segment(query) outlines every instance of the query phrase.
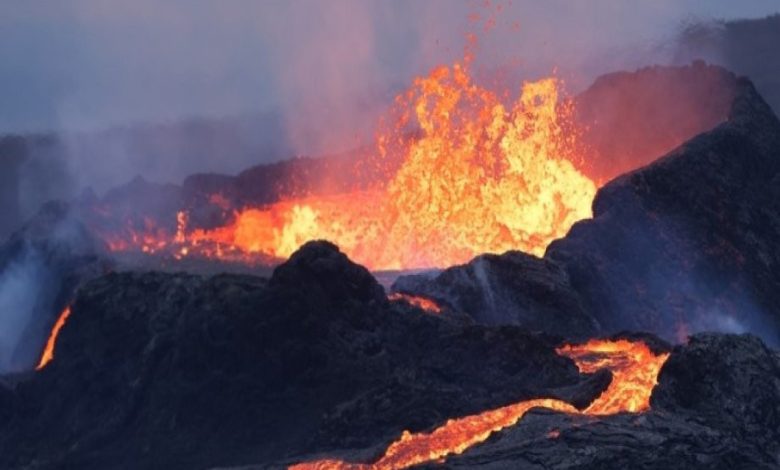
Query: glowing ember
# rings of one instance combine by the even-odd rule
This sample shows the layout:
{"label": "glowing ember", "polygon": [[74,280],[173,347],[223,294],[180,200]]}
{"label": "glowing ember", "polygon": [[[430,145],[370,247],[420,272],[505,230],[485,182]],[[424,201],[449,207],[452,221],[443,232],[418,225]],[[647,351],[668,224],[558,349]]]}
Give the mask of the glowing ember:
{"label": "glowing ember", "polygon": [[40,370],[53,360],[54,354],[54,349],[57,337],[62,327],[63,327],[71,312],[69,305],[62,311],[55,324],[51,332],[38,365],[37,364],[36,370]]}
{"label": "glowing ember", "polygon": [[[518,101],[506,107],[497,95],[473,83],[465,65],[457,64],[452,67],[439,67],[426,77],[416,79],[412,87],[395,101],[399,115],[394,126],[377,137],[375,160],[358,162],[385,167],[386,182],[367,190],[343,194],[289,199],[269,206],[237,210],[230,224],[210,230],[188,229],[187,213],[179,213],[176,235],[162,233],[152,224],[141,231],[106,236],[113,250],[134,249],[150,253],[165,249],[179,257],[196,255],[226,259],[251,259],[256,255],[284,259],[305,242],[312,239],[329,239],[355,260],[373,269],[427,268],[466,262],[477,254],[518,249],[541,256],[551,240],[562,237],[576,221],[590,216],[596,185],[576,168],[578,136],[573,123],[571,105],[559,100],[559,81],[550,78],[524,84]],[[230,203],[217,193],[209,199],[224,210]]]}
{"label": "glowing ember", "polygon": [[425,297],[412,295],[401,293],[393,293],[388,296],[389,301],[404,301],[412,305],[422,309],[430,313],[434,313],[436,314],[441,313],[441,307],[434,301]]}
{"label": "glowing ember", "polygon": [[[400,469],[427,462],[432,462],[450,455],[459,454],[474,445],[484,441],[493,433],[515,424],[532,408],[541,407],[573,414],[604,415],[626,412],[640,412],[648,409],[650,396],[661,367],[668,357],[666,353],[656,355],[643,342],[593,340],[583,345],[563,346],[558,353],[572,358],[582,372],[594,372],[601,368],[607,368],[614,374],[611,384],[584,412],[561,400],[546,398],[528,400],[478,414],[450,420],[429,433],[410,433],[405,431],[400,438],[389,446],[382,457],[372,464],[356,464],[333,460],[323,460],[295,465],[290,468],[297,470],[322,469],[342,469],[379,470]],[[547,436],[556,438],[561,432],[557,431]]]}

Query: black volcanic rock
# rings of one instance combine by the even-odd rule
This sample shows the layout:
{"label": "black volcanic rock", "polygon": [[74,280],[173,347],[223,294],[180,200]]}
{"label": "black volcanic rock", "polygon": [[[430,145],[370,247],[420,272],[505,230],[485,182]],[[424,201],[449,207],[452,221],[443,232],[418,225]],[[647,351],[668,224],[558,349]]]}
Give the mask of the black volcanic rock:
{"label": "black volcanic rock", "polygon": [[426,296],[470,316],[477,322],[488,325],[518,324],[530,329],[564,334],[571,338],[593,336],[600,328],[594,317],[588,314],[579,296],[571,287],[568,275],[559,264],[520,252],[508,252],[503,255],[481,255],[465,265],[446,269],[436,276],[421,275],[403,276],[394,283],[392,290]]}
{"label": "black volcanic rock", "polygon": [[768,439],[780,440],[780,363],[776,353],[769,349],[756,337],[748,335],[739,336],[731,335],[701,334],[692,337],[687,345],[677,347],[659,375],[659,385],[654,393],[652,404],[654,408],[678,414],[688,414],[705,421],[717,423],[724,427],[739,427]]}
{"label": "black volcanic rock", "polygon": [[[619,177],[600,189],[593,203],[594,218],[576,223],[565,238],[553,242],[542,259],[506,254],[486,262],[483,256],[464,266],[451,268],[434,278],[400,278],[392,289],[429,296],[461,306],[474,318],[490,324],[503,323],[523,325],[567,335],[581,334],[584,323],[604,335],[622,330],[651,331],[670,339],[684,339],[687,333],[706,330],[754,332],[772,344],[780,344],[780,297],[777,287],[780,283],[780,192],[780,122],[748,81],[739,79],[728,120],[711,131],[694,138],[655,163]],[[555,285],[555,301],[538,302],[539,286]],[[475,302],[468,299],[488,299],[497,292],[501,293],[501,317],[488,302]],[[450,286],[457,279],[458,289]]]}
{"label": "black volcanic rock", "polygon": [[281,199],[304,196],[314,194],[322,195],[343,193],[370,186],[386,180],[386,161],[379,164],[372,148],[362,147],[343,153],[316,157],[298,156],[274,163],[257,165],[247,169],[234,176],[210,173],[191,175],[184,180],[182,188],[188,207],[197,207],[206,203],[211,195],[219,194],[233,207],[258,206],[276,202]]}
{"label": "black volcanic rock", "polygon": [[531,397],[556,396],[585,405],[609,383],[606,375],[581,376],[573,362],[553,352],[560,340],[506,327],[463,326],[385,299],[382,289],[364,268],[354,264],[328,242],[309,242],[267,280],[250,276],[222,275],[208,278],[184,274],[142,273],[110,273],[81,287],[70,317],[59,335],[54,360],[40,372],[13,379],[14,386],[0,393],[0,436],[0,468],[121,468],[126,461],[143,468],[188,468],[276,461],[315,452],[336,452],[350,447],[363,449],[395,439],[403,429],[418,430],[430,428],[453,416],[462,416]]}
{"label": "black volcanic rock", "polygon": [[306,298],[322,302],[339,304],[348,300],[355,300],[372,304],[381,304],[387,302],[384,290],[365,267],[353,263],[332,243],[325,241],[310,241],[302,246],[284,263],[275,269],[269,285],[275,289],[292,291],[297,295],[304,286],[306,293]]}
{"label": "black volcanic rock", "polygon": [[692,140],[652,165],[620,177],[602,188],[594,201],[594,218],[575,225],[566,237],[550,245],[545,257],[566,265],[574,288],[587,300],[591,312],[607,330],[618,328],[659,332],[669,337],[684,334],[686,330],[724,330],[756,332],[775,345],[780,341],[780,318],[772,312],[780,311],[780,300],[774,288],[780,280],[780,253],[776,242],[780,237],[780,207],[774,195],[780,162],[780,122],[748,81],[741,80],[728,122]]}
{"label": "black volcanic rock", "polygon": [[[274,468],[322,456],[369,462],[404,430],[426,431],[450,419],[537,397],[556,397],[584,407],[611,382],[608,371],[582,377],[572,361],[553,352],[562,340],[507,326],[464,325],[428,314],[401,302],[387,302],[379,285],[363,267],[354,264],[329,242],[310,242],[279,267],[269,279],[235,275],[203,276],[157,273],[112,273],[86,283],[79,291],[70,316],[59,336],[53,362],[39,372],[0,379],[0,466],[4,468],[123,468],[128,461],[141,468],[202,468],[260,464]],[[753,336],[707,335],[692,336],[689,344],[676,347],[660,375],[649,413],[592,418],[537,410],[484,443],[446,461],[444,468],[774,468],[779,462],[777,405],[780,391],[780,356]],[[623,333],[616,336],[643,339],[659,351],[669,347],[650,335]]]}

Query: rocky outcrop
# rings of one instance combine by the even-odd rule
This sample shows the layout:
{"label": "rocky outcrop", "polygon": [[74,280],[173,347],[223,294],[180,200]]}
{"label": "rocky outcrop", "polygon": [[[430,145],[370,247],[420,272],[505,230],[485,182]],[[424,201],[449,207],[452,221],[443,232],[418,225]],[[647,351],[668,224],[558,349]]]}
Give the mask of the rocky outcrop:
{"label": "rocky outcrop", "polygon": [[[676,414],[685,414],[718,427],[739,429],[764,443],[775,442],[775,451],[780,451],[780,445],[776,444],[780,438],[780,363],[777,352],[770,350],[756,337],[748,335],[739,336],[731,335],[701,334],[692,337],[686,345],[677,347],[659,375],[659,385],[654,393],[652,404],[654,408]],[[780,460],[780,454],[775,453],[776,457]]]}
{"label": "rocky outcrop", "polygon": [[569,338],[594,336],[600,329],[594,317],[588,313],[582,299],[571,286],[569,275],[559,264],[520,252],[509,252],[503,255],[481,255],[465,265],[447,269],[438,274],[420,274],[400,277],[391,288],[397,292],[421,295],[436,301],[449,310],[464,313],[480,324],[490,325],[513,324],[522,325],[528,329],[552,332],[564,332]]}

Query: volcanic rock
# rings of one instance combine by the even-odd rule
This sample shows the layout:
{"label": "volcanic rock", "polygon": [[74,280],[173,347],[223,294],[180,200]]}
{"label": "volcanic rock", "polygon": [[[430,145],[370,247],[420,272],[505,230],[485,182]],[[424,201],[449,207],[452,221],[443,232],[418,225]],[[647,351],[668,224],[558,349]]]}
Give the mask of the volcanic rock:
{"label": "volcanic rock", "polygon": [[593,336],[600,328],[594,317],[588,314],[580,296],[572,289],[568,275],[559,264],[520,252],[509,252],[503,255],[481,255],[465,265],[446,269],[436,276],[422,275],[401,276],[392,287],[393,291],[422,295],[470,316],[479,323],[488,325],[517,324],[532,330],[552,332],[563,332],[568,338]]}
{"label": "volcanic rock", "polygon": [[189,176],[184,180],[182,189],[188,207],[196,208],[208,203],[209,197],[215,194],[222,196],[231,207],[258,206],[276,202],[282,199],[317,194],[321,195],[342,193],[369,186],[382,181],[387,177],[384,167],[380,168],[371,156],[373,152],[366,148],[358,148],[344,153],[314,157],[299,156],[274,163],[257,165],[247,169],[234,176],[210,173],[202,173]]}
{"label": "volcanic rock", "polygon": [[[401,302],[388,302],[374,278],[327,242],[309,242],[267,278],[233,275],[206,276],[160,273],[109,273],[80,287],[69,318],[58,337],[54,360],[39,372],[0,380],[0,465],[4,468],[122,468],[127,461],[144,468],[204,468],[260,464],[274,468],[323,456],[369,462],[404,430],[429,430],[452,417],[465,416],[534,397],[557,397],[584,408],[610,384],[608,371],[581,376],[573,362],[553,351],[562,340],[509,326],[464,325],[434,316]],[[780,356],[755,337],[711,334],[694,336],[688,344],[676,347],[660,373],[650,412],[594,418],[537,410],[484,443],[448,460],[444,467],[530,468],[651,468],[732,467],[771,468],[778,464],[778,407],[780,396]],[[669,346],[647,334],[620,334],[643,340],[659,351]]]}
{"label": "volcanic rock", "polygon": [[726,428],[740,428],[761,440],[780,442],[780,364],[776,352],[769,349],[756,337],[749,335],[730,335],[700,334],[692,337],[686,345],[676,347],[674,353],[666,363],[659,376],[659,385],[653,395],[652,404],[654,408],[678,414],[688,414],[700,420]]}
{"label": "volcanic rock", "polygon": [[311,242],[300,249],[267,280],[253,276],[221,275],[212,277],[159,273],[111,273],[83,285],[72,307],[72,313],[58,337],[54,360],[37,374],[15,379],[13,387],[0,394],[0,429],[0,468],[119,468],[125,461],[144,468],[188,468],[276,461],[315,452],[338,452],[349,448],[365,449],[394,440],[404,428],[416,431],[438,425],[449,417],[465,415],[532,397],[552,396],[587,404],[609,384],[609,374],[581,375],[572,361],[554,353],[560,339],[531,334],[514,327],[463,326],[400,303],[387,302],[383,290],[363,267],[353,264],[329,242]]}

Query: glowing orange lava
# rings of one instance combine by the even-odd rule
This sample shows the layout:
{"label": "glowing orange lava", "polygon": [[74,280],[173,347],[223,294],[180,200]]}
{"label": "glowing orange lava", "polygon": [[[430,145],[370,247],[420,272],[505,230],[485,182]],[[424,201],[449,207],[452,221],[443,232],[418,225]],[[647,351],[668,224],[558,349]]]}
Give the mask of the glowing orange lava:
{"label": "glowing orange lava", "polygon": [[422,309],[430,313],[438,314],[442,311],[440,306],[434,301],[425,297],[401,293],[393,293],[387,296],[390,301],[396,301],[400,300]]}
{"label": "glowing orange lava", "polygon": [[57,337],[61,329],[70,315],[71,311],[70,305],[62,311],[53,328],[48,339],[40,361],[35,370],[40,370],[53,360],[54,354],[54,349]]}
{"label": "glowing orange lava", "polygon": [[[264,207],[237,208],[230,224],[207,230],[188,227],[187,213],[179,213],[177,234],[161,234],[156,228],[116,240],[108,236],[109,246],[116,250],[135,249],[146,252],[168,250],[178,257],[198,255],[223,259],[286,258],[305,241],[324,238],[337,244],[350,258],[375,270],[438,267],[462,263],[484,252],[500,253],[514,248],[540,256],[552,240],[564,236],[575,221],[591,216],[591,204],[597,186],[572,163],[578,160],[578,132],[574,129],[571,104],[559,97],[560,82],[553,77],[523,84],[519,99],[508,107],[494,93],[474,83],[465,64],[436,68],[429,76],[416,79],[410,89],[396,99],[394,124],[378,135],[372,164],[387,168],[385,181],[365,190],[341,194],[292,198]],[[228,209],[228,201],[218,193],[209,199],[223,209]]]}
{"label": "glowing orange lava", "polygon": [[582,373],[592,373],[604,368],[610,369],[612,376],[612,381],[607,390],[583,412],[590,415],[608,415],[623,412],[641,412],[649,409],[650,398],[653,388],[657,383],[657,375],[668,357],[668,353],[654,354],[644,342],[623,340],[612,341],[592,340],[584,344],[564,346],[558,350],[559,354],[572,358]]}
{"label": "glowing orange lava", "polygon": [[[660,369],[668,357],[668,353],[654,354],[644,342],[593,340],[581,345],[563,346],[557,352],[574,360],[581,372],[593,372],[605,367],[612,372],[613,377],[609,387],[582,412],[564,401],[548,398],[532,399],[470,416],[450,420],[429,433],[410,433],[406,431],[394,442],[376,462],[369,464],[359,464],[333,460],[322,460],[294,465],[290,469],[299,470],[325,469],[354,470],[381,470],[400,469],[427,462],[436,461],[450,455],[459,454],[472,446],[484,441],[493,433],[515,424],[532,408],[541,407],[568,413],[600,416],[624,412],[639,412],[649,409],[649,399]],[[560,436],[559,430],[553,437]]]}

